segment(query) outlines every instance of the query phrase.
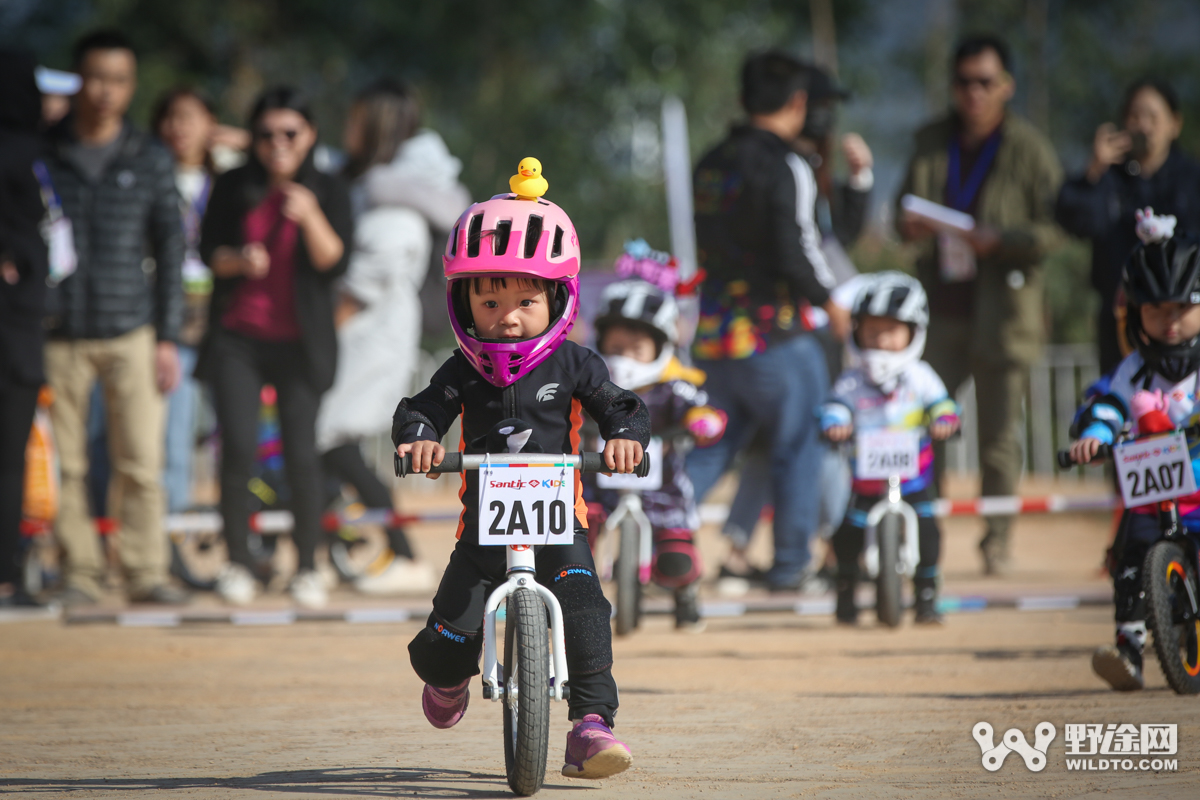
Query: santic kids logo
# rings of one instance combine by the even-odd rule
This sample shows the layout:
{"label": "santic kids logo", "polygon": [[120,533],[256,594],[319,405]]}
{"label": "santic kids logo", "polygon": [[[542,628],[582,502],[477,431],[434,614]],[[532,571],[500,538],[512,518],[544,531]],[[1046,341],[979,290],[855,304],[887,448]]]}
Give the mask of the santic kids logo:
{"label": "santic kids logo", "polygon": [[1123,455],[1123,464],[1136,464],[1144,460],[1153,458],[1166,457],[1182,453],[1183,445],[1177,444],[1166,444],[1153,449],[1140,452],[1127,453]]}
{"label": "santic kids logo", "polygon": [[1011,728],[1006,731],[1002,740],[998,745],[994,745],[993,728],[988,722],[979,722],[972,728],[972,735],[982,750],[982,764],[985,769],[994,772],[1000,769],[1010,752],[1017,752],[1024,761],[1025,765],[1030,771],[1041,772],[1047,765],[1046,752],[1057,733],[1055,726],[1048,722],[1041,722],[1035,729],[1035,742],[1032,747],[1028,744],[1022,731],[1016,728]]}

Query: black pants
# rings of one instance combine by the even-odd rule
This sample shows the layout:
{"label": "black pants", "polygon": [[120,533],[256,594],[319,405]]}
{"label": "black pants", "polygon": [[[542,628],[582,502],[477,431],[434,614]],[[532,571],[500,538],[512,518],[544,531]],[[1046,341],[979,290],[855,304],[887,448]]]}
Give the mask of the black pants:
{"label": "black pants", "polygon": [[1138,514],[1126,512],[1122,521],[1118,536],[1114,542],[1110,564],[1114,590],[1115,621],[1119,623],[1144,621],[1146,616],[1145,600],[1142,583],[1142,574],[1144,561],[1150,547],[1161,538],[1162,534],[1156,514]]}
{"label": "black pants", "polygon": [[[347,443],[330,449],[321,456],[322,466],[327,476],[336,478],[339,482],[350,484],[356,491],[361,502],[370,509],[392,509],[391,494],[374,470],[365,463],[358,443]],[[391,550],[398,556],[412,560],[413,553],[404,531],[397,526],[388,526],[386,532]]]}
{"label": "black pants", "polygon": [[19,528],[23,507],[26,447],[36,407],[38,387],[8,385],[0,390],[0,584],[18,584],[21,579],[21,537]]}
{"label": "black pants", "polygon": [[[611,606],[603,596],[585,531],[577,528],[573,545],[536,547],[536,580],[554,593],[562,606],[570,691],[569,719],[581,719],[588,714],[600,714],[611,727],[618,705],[618,691],[612,675]],[[430,685],[446,688],[455,686],[480,672],[478,664],[482,647],[482,625],[485,603],[492,590],[505,579],[506,549],[458,541],[434,600],[434,609],[425,628],[409,644],[410,660],[419,677]]]}
{"label": "black pants", "polygon": [[[859,558],[863,550],[866,518],[870,509],[884,497],[880,496],[863,496],[855,494],[852,498],[842,524],[833,537],[832,542],[837,559],[839,577],[857,581]],[[904,500],[915,508],[918,515],[918,533],[919,561],[915,574],[918,579],[937,578],[940,555],[940,528],[935,517],[932,516],[932,501],[936,498],[931,487],[926,488],[904,496]]]}
{"label": "black pants", "polygon": [[315,568],[315,551],[320,535],[321,494],[319,461],[315,440],[315,423],[321,395],[307,381],[303,348],[298,342],[276,343],[258,341],[222,330],[213,341],[214,401],[222,442],[220,507],[224,526],[224,534],[231,561],[253,568],[253,561],[248,547],[249,521],[252,505],[249,485],[256,464],[261,389],[265,383],[273,384],[277,394],[283,454],[294,519],[293,539],[298,550],[300,570]]}

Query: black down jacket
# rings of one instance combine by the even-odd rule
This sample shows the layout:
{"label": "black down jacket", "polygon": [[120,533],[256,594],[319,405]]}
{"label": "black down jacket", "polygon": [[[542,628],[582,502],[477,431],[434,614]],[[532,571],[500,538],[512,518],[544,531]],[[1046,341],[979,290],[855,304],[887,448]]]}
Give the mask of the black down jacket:
{"label": "black down jacket", "polygon": [[147,324],[154,325],[159,341],[178,341],[184,310],[181,268],[184,253],[183,234],[172,160],[168,152],[147,135],[126,122],[120,151],[95,183],[79,172],[65,154],[72,141],[72,121],[69,116],[51,132],[49,168],[65,214],[72,222],[78,261],[77,271],[56,287],[49,304],[51,337],[78,339],[113,338]]}

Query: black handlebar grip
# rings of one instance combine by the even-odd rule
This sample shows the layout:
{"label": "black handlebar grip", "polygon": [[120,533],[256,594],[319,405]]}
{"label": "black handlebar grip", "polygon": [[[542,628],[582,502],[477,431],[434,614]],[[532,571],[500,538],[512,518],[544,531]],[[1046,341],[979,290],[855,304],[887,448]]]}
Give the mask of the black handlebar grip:
{"label": "black handlebar grip", "polygon": [[582,452],[582,471],[593,473],[603,472],[608,469],[604,463],[602,453],[596,452]]}
{"label": "black handlebar grip", "polygon": [[[445,452],[442,462],[438,465],[430,467],[429,473],[454,473],[462,471],[462,453],[457,451]],[[394,467],[396,476],[402,478],[414,473],[412,466],[412,458],[411,454],[400,456],[397,452],[394,456]]]}
{"label": "black handlebar grip", "polygon": [[[1070,451],[1063,450],[1057,452],[1057,462],[1060,469],[1067,470],[1079,465],[1071,458]],[[1089,463],[1111,460],[1113,453],[1113,447],[1109,444],[1101,444],[1096,453]]]}
{"label": "black handlebar grip", "polygon": [[[609,472],[608,468],[604,461],[602,453],[596,452],[584,452],[582,455],[582,472]],[[650,458],[648,454],[644,452],[642,460],[635,468],[633,474],[642,479],[648,475],[650,467]]]}

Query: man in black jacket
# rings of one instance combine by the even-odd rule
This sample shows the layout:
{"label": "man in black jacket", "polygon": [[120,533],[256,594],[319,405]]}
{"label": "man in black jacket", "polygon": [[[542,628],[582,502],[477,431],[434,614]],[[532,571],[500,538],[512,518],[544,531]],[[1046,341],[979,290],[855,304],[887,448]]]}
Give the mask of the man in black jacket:
{"label": "man in black jacket", "polygon": [[123,117],[136,89],[136,57],[128,41],[119,33],[103,31],[82,38],[74,49],[75,68],[84,81],[71,114],[51,134],[50,173],[64,211],[73,227],[78,269],[57,286],[50,304],[50,340],[46,349],[47,378],[56,395],[51,412],[61,459],[62,495],[58,533],[66,554],[66,604],[94,603],[100,593],[104,564],[87,503],[86,421],[93,382],[100,379],[107,401],[110,454],[114,471],[113,506],[121,527],[119,548],[131,601],[180,604],[188,596],[167,584],[167,552],[162,523],[163,506],[161,482],[165,393],[171,392],[180,378],[176,345],[183,314],[181,266],[183,251],[179,205],[170,155]]}
{"label": "man in black jacket", "polygon": [[[693,352],[698,366],[708,374],[707,390],[714,405],[728,413],[728,427],[721,443],[692,452],[688,464],[698,500],[704,497],[756,430],[770,435],[773,493],[777,500],[774,527],[775,564],[767,575],[768,588],[785,591],[800,588],[809,564],[809,538],[817,523],[821,451],[815,413],[829,385],[822,347],[811,334],[810,307],[824,307],[836,334],[844,336],[849,324],[848,313],[829,300],[834,281],[820,248],[820,235],[814,217],[818,188],[811,168],[790,148],[806,121],[811,69],[785,54],[767,53],[749,57],[742,71],[742,102],[750,119],[700,160],[695,172],[695,204],[699,264],[706,276],[701,285],[700,315]],[[743,558],[746,542],[735,542],[726,569],[743,574],[749,569]]]}

